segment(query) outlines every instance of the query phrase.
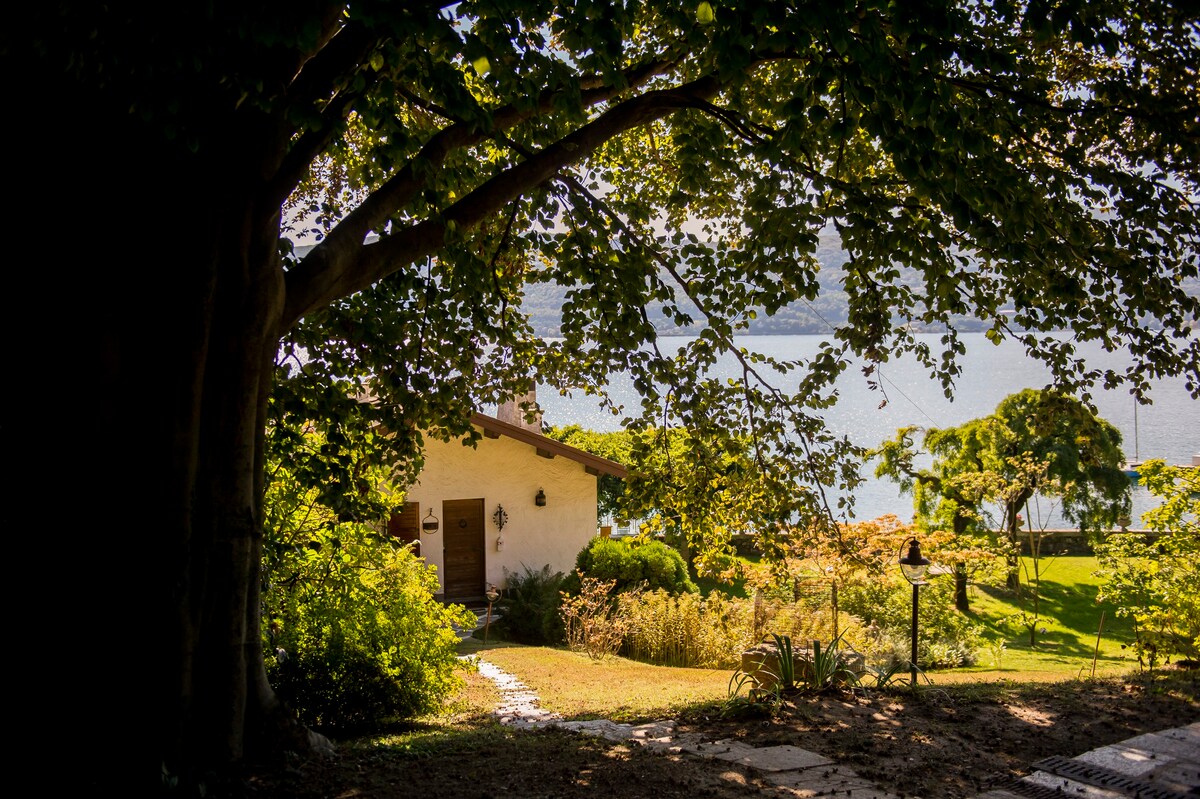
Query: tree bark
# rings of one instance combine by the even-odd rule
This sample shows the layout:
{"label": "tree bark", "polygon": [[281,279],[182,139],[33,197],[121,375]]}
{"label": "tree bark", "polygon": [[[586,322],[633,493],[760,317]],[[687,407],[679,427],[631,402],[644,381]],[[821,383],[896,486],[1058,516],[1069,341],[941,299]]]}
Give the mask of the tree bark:
{"label": "tree bark", "polygon": [[[40,270],[32,270],[27,296],[59,299],[63,360],[32,365],[35,383],[47,396],[45,438],[28,471],[56,475],[70,466],[71,506],[93,523],[52,555],[61,562],[69,646],[76,665],[55,692],[64,702],[56,724],[102,730],[81,746],[71,770],[89,787],[128,791],[131,787],[194,777],[290,749],[328,745],[298,724],[266,680],[259,627],[264,423],[283,306],[283,274],[277,251],[278,209],[257,207],[255,177],[270,171],[272,132],[228,123],[226,145],[191,154],[128,123],[128,114],[66,94],[64,108],[90,122],[97,135],[79,136],[61,113],[48,118],[57,125],[33,150],[59,167],[32,185],[30,203],[50,208],[63,184],[75,187],[69,198],[82,209],[80,221],[63,236],[51,217],[27,230],[49,244]],[[76,133],[71,148],[61,149],[66,130]]]}
{"label": "tree bark", "polygon": [[956,609],[961,612],[969,614],[970,610],[968,591],[968,574],[964,564],[956,564],[953,571],[954,581],[954,600]]}

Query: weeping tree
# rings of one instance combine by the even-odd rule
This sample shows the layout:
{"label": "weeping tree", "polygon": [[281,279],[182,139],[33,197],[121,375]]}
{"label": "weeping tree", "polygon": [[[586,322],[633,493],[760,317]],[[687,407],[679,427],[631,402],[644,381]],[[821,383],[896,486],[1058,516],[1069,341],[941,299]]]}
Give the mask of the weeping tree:
{"label": "weeping tree", "polygon": [[1131,508],[1131,485],[1122,468],[1121,433],[1082,401],[1054,390],[1026,389],[1002,399],[993,414],[950,428],[925,430],[922,447],[931,460],[926,467],[916,465],[915,428],[905,428],[870,454],[878,459],[877,476],[894,479],[904,491],[912,493],[919,526],[947,525],[972,557],[956,561],[956,606],[967,609],[966,586],[970,561],[989,552],[985,539],[991,535],[988,506],[998,506],[1008,565],[1008,587],[1018,588],[1022,532],[1021,515],[1035,494],[1060,500],[1062,514],[1095,542]]}
{"label": "weeping tree", "polygon": [[932,459],[927,467],[917,464],[919,450],[914,440],[920,430],[914,427],[900,428],[895,437],[868,453],[877,462],[875,476],[895,480],[902,492],[913,494],[914,523],[922,531],[942,530],[951,534],[950,540],[939,549],[938,562],[950,565],[954,578],[954,602],[957,610],[970,612],[968,585],[974,573],[989,569],[992,561],[1005,550],[997,548],[989,529],[987,504],[996,498],[1001,484],[1000,476],[990,468],[995,459],[988,454],[996,419],[976,419],[952,428],[928,429],[923,432],[921,449]]}
{"label": "weeping tree", "polygon": [[[821,413],[836,397],[831,385],[856,355],[873,364],[911,352],[952,392],[963,347],[955,323],[973,317],[996,339],[1017,339],[1072,394],[1099,382],[1143,394],[1152,376],[1183,374],[1196,393],[1200,344],[1188,331],[1197,322],[1197,20],[1169,2],[816,3],[501,2],[176,4],[26,4],[9,16],[0,45],[10,75],[8,145],[16,233],[35,246],[18,295],[54,303],[12,370],[37,386],[40,438],[21,469],[31,481],[67,457],[85,478],[73,495],[90,516],[121,519],[118,540],[61,551],[79,650],[110,653],[52,688],[75,715],[102,723],[121,718],[136,737],[95,735],[74,772],[99,785],[197,778],[284,750],[311,751],[324,743],[297,724],[264,675],[259,614],[266,428],[275,392],[313,420],[358,397],[354,413],[392,434],[379,442],[379,462],[412,469],[425,436],[465,434],[471,407],[522,395],[531,383],[601,390],[610,373],[629,373],[643,401],[620,412],[631,429],[687,427],[689,457],[654,477],[686,507],[708,508],[710,479],[728,469],[728,441],[750,442],[739,481],[754,480],[737,518],[760,532],[814,521],[836,529],[826,489],[852,489],[861,452],[824,429]],[[754,358],[733,342],[750,318],[821,300],[815,253],[823,233],[836,235],[848,258],[840,282],[849,314],[811,359]],[[521,306],[528,286],[567,286],[559,338],[536,337]],[[1083,341],[1131,354],[1124,372],[1085,365],[1074,348]],[[694,336],[679,353],[662,346],[648,305]],[[734,379],[717,379],[710,368],[726,353],[739,365]],[[940,347],[928,347],[913,331],[941,330]],[[74,432],[86,407],[86,445]]]}

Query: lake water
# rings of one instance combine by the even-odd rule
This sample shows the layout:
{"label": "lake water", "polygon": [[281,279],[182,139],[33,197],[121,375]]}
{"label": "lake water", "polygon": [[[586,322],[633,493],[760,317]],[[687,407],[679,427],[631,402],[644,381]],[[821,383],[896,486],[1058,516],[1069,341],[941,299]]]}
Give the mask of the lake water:
{"label": "lake water", "polygon": [[[953,402],[944,398],[941,386],[908,356],[883,365],[880,374],[883,391],[870,391],[860,371],[851,366],[838,381],[839,403],[824,413],[828,428],[862,446],[876,446],[902,426],[949,427],[992,413],[1001,399],[1022,389],[1046,387],[1050,375],[1044,366],[1028,357],[1019,344],[1006,342],[994,347],[981,333],[961,336],[967,349]],[[1171,464],[1191,465],[1193,456],[1200,455],[1200,405],[1188,395],[1182,378],[1154,381],[1150,396],[1153,404],[1136,407],[1126,387],[1115,391],[1096,390],[1093,396],[1100,415],[1121,430],[1127,460],[1160,458]],[[561,426],[572,424],[603,432],[619,429],[620,419],[600,410],[597,401],[580,393],[566,398],[542,386],[537,395],[547,423]],[[855,518],[868,519],[890,512],[908,520],[912,513],[911,497],[901,495],[893,482],[874,479],[871,465],[863,469],[868,482],[856,491]],[[806,358],[816,352],[824,336],[789,335],[785,336],[750,336],[739,339],[739,345],[778,358]],[[1090,365],[1123,367],[1129,356],[1104,352],[1098,347],[1080,349]],[[1044,501],[1030,510],[1036,527],[1040,516],[1046,527],[1069,526],[1059,518],[1054,506]],[[609,390],[629,408],[637,408],[636,395],[630,383],[615,381]],[[1154,498],[1139,486],[1134,493],[1134,524],[1140,524],[1140,514],[1154,505]],[[938,352],[939,334],[924,336],[934,352]],[[671,337],[660,341],[664,353],[673,346]],[[734,376],[731,360],[719,366]],[[888,402],[883,408],[878,407],[886,394]]]}

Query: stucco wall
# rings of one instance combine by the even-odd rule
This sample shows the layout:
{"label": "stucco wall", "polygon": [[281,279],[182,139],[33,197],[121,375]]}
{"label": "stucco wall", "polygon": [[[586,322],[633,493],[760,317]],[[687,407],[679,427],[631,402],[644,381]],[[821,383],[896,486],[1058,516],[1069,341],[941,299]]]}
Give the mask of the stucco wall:
{"label": "stucco wall", "polygon": [[[486,581],[503,588],[505,572],[521,574],[526,566],[537,571],[548,563],[554,571],[571,572],[577,554],[596,533],[597,478],[585,472],[584,465],[561,456],[550,459],[539,456],[534,447],[501,435],[498,439],[482,438],[474,449],[457,442],[427,441],[425,466],[417,483],[407,491],[407,500],[420,503],[420,515],[423,519],[432,507],[435,516],[443,520],[442,501],[483,498],[484,502]],[[440,585],[443,560],[442,531],[432,535],[421,534],[421,555],[438,569]],[[492,519],[498,505],[502,505],[509,518],[503,530],[504,547],[499,551],[496,544],[501,535]],[[548,497],[545,507],[535,506],[535,497],[540,487]]]}

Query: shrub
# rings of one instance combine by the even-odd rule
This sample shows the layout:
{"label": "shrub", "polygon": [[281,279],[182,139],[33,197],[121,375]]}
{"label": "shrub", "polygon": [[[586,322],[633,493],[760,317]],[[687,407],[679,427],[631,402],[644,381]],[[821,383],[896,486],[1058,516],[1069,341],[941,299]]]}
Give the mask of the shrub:
{"label": "shrub", "polygon": [[498,604],[502,615],[496,626],[500,634],[507,639],[529,645],[551,645],[563,642],[565,634],[560,613],[562,588],[566,576],[561,572],[552,572],[548,563],[538,571],[524,565],[522,574],[505,572],[505,587]]}
{"label": "shrub", "polygon": [[[953,584],[949,579],[933,581],[921,589],[918,650],[918,659],[924,668],[965,666],[974,663],[983,644],[983,627],[955,609],[953,602]],[[883,638],[891,641],[908,640],[911,627],[911,587],[897,579],[880,579],[846,587],[841,594],[841,606],[858,617],[875,622]]]}
{"label": "shrub", "polygon": [[1174,656],[1188,660],[1200,659],[1200,470],[1169,466],[1156,458],[1143,464],[1140,471],[1140,482],[1160,501],[1158,506],[1144,515],[1142,520],[1155,533],[1150,536],[1126,532],[1113,532],[1097,549],[1104,584],[1098,599],[1118,604],[1117,615],[1131,620],[1136,635],[1135,649],[1140,665],[1152,668]]}
{"label": "shrub", "polygon": [[461,684],[456,649],[458,641],[452,624],[466,624],[471,615],[460,606],[445,606],[433,598],[438,586],[434,571],[405,547],[395,548],[361,524],[334,524],[320,530],[309,530],[305,546],[270,548],[263,594],[266,660],[269,677],[283,699],[308,726],[341,732],[362,730],[388,720],[418,716],[434,710]]}
{"label": "shrub", "polygon": [[[617,593],[640,588],[647,590],[663,590],[671,594],[692,593],[698,592],[698,587],[689,579],[686,563],[678,552],[660,541],[631,539],[619,540],[596,537],[576,556],[576,571],[594,579],[612,582]],[[566,590],[574,595],[579,589],[578,580],[569,578]]]}
{"label": "shrub", "polygon": [[[619,595],[617,612],[626,626],[620,652],[629,658],[658,665],[711,668],[738,668],[743,651],[774,634],[800,641],[829,640],[832,622],[828,608],[821,605],[814,607],[802,602],[776,602],[731,598],[716,590],[704,598],[697,594],[672,595],[662,590],[648,591],[633,590]],[[847,614],[841,614],[839,628],[842,632],[839,642],[860,652],[869,637],[859,621]]]}
{"label": "shrub", "polygon": [[616,653],[620,647],[626,628],[622,615],[614,613],[615,607],[613,596],[615,581],[604,581],[578,574],[581,590],[575,595],[564,595],[561,610],[568,645],[572,650],[585,652],[593,659],[599,660]]}

